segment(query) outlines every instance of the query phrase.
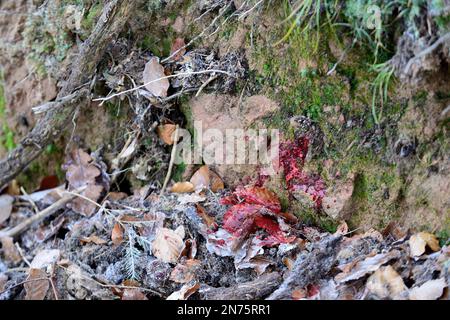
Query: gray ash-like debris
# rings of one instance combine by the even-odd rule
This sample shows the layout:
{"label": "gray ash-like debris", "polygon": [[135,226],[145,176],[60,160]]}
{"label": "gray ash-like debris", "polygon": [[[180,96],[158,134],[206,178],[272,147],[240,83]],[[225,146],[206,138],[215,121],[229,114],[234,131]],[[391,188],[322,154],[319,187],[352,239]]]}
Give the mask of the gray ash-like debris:
{"label": "gray ash-like debris", "polygon": [[[180,90],[199,89],[205,86],[212,90],[223,93],[229,93],[235,90],[236,80],[247,77],[247,64],[243,52],[231,52],[227,54],[222,58],[218,58],[214,52],[210,52],[204,49],[189,51],[184,57],[183,61],[179,63],[180,67],[176,73],[194,73],[191,75],[186,75],[175,78],[171,82],[172,87]],[[219,72],[214,72],[214,70],[219,70]]]}

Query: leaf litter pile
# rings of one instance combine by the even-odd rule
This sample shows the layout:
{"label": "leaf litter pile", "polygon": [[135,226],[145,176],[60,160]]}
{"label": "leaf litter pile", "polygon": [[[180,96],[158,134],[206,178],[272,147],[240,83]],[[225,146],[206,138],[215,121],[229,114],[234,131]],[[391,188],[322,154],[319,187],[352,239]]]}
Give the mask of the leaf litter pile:
{"label": "leaf litter pile", "polygon": [[[450,251],[448,247],[441,248],[435,235],[423,232],[411,235],[393,223],[381,233],[372,229],[364,233],[351,232],[344,221],[334,235],[303,223],[293,214],[284,212],[278,197],[261,183],[238,186],[234,191],[226,190],[220,177],[206,166],[199,167],[189,181],[173,184],[169,193],[161,195],[138,192],[130,196],[124,193],[109,192],[111,180],[103,161],[80,149],[73,149],[64,166],[66,173],[66,184],[23,196],[5,194],[0,197],[2,225],[17,225],[34,213],[33,208],[43,210],[68,195],[76,196],[41,222],[15,237],[1,235],[2,246],[0,266],[0,299],[9,299],[231,299],[444,299],[448,297]],[[296,144],[290,141],[293,156],[289,159],[285,147],[280,151],[281,168],[291,167],[285,177],[289,191],[304,188],[320,201],[317,178],[312,180],[301,170],[304,159],[299,150],[306,152],[303,138]],[[33,203],[32,208],[20,205],[23,200]],[[160,137],[167,142],[163,133]]]}
{"label": "leaf litter pile", "polygon": [[[234,89],[236,79],[243,78],[248,70],[241,52],[229,52],[219,59],[214,53],[201,49],[187,50],[183,38],[177,38],[172,45],[172,55],[164,64],[159,58],[131,47],[125,39],[119,39],[110,53],[113,61],[99,77],[111,94],[96,101],[103,104],[112,99],[127,100],[133,106],[134,120],[123,147],[109,163],[103,159],[100,151],[90,152],[78,146],[68,150],[64,165],[65,181],[62,185],[53,177],[45,177],[39,189],[29,195],[14,182],[0,192],[0,299],[52,300],[61,299],[183,300],[190,299],[411,299],[449,299],[450,247],[441,247],[435,235],[423,232],[412,234],[392,222],[383,232],[352,230],[343,221],[334,234],[305,223],[291,212],[285,212],[279,198],[264,184],[270,178],[261,173],[250,182],[229,190],[218,174],[206,165],[199,166],[180,182],[150,183],[143,188],[130,191],[117,188],[119,178],[127,166],[139,180],[160,181],[171,164],[160,167],[165,170],[148,171],[156,161],[169,163],[171,159],[163,147],[173,148],[177,141],[177,117],[167,117],[167,105],[183,94],[198,93],[206,89],[226,93]],[[298,136],[294,139],[282,141],[279,156],[279,170],[291,200],[305,194],[312,200],[319,215],[326,187],[321,177],[303,170],[310,142],[306,136]],[[142,142],[152,134],[160,141],[149,147]],[[141,154],[161,154],[157,160]]]}

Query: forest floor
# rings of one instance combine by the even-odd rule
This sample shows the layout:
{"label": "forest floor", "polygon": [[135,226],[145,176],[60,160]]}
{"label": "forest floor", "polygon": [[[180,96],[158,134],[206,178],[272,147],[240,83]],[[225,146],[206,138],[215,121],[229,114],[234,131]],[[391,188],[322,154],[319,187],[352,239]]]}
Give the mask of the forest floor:
{"label": "forest floor", "polygon": [[[450,4],[424,1],[384,11],[384,1],[366,1],[382,8],[383,18],[395,20],[396,28],[383,30],[383,45],[373,32],[375,46],[363,43],[359,35],[313,19],[326,16],[324,8],[303,7],[306,2],[282,0],[127,1],[20,1],[2,1],[0,5],[0,185],[0,300],[114,299],[131,300],[164,299],[343,299],[449,299],[450,267],[450,167],[448,127],[450,114],[450,47],[449,24]],[[278,129],[281,135],[275,172],[269,175],[261,165],[210,163],[205,159],[191,163],[174,161],[189,133],[196,137],[200,122],[203,132],[212,129],[224,135],[227,129]],[[356,24],[361,18],[349,1],[332,17]],[[288,21],[307,12],[308,25]],[[274,140],[263,142],[274,150]],[[207,137],[201,151],[207,153]]]}

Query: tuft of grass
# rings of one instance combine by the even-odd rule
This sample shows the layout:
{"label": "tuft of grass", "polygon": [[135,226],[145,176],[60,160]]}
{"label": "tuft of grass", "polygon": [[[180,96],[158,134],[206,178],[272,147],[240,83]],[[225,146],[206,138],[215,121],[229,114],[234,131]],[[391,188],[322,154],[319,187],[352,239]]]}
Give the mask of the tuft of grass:
{"label": "tuft of grass", "polygon": [[316,49],[318,48],[318,44],[320,40],[320,32],[322,20],[322,11],[325,12],[326,18],[324,24],[328,24],[330,25],[336,16],[337,12],[336,10],[338,1],[336,0],[303,0],[301,1],[297,1],[291,12],[285,20],[285,22],[289,21],[293,19],[287,31],[284,35],[275,45],[276,46],[286,41],[297,27],[301,27],[301,33],[306,33],[314,28],[316,29]]}
{"label": "tuft of grass", "polygon": [[[372,91],[373,89],[372,98],[372,114],[374,122],[378,125],[380,119],[382,115],[382,108],[384,103],[387,102],[388,96],[388,89],[389,85],[394,73],[394,67],[387,62],[386,63],[378,64],[373,66],[373,70],[377,73],[377,77],[375,79],[372,85]],[[377,98],[379,99],[381,106],[381,111],[378,115],[376,109],[377,102]]]}
{"label": "tuft of grass", "polygon": [[427,0],[398,0],[394,1],[374,0],[349,0],[344,2],[335,0],[296,0],[293,5],[286,1],[286,9],[290,11],[284,21],[290,23],[286,33],[275,45],[282,43],[292,36],[297,29],[302,34],[316,33],[316,44],[320,41],[320,34],[330,32],[336,35],[337,31],[352,38],[351,44],[347,50],[351,49],[356,45],[369,48],[373,56],[373,62],[370,69],[376,74],[372,87],[373,92],[372,103],[372,114],[375,124],[379,124],[382,111],[378,113],[375,108],[378,103],[383,106],[387,99],[387,91],[394,74],[394,67],[390,65],[389,60],[393,53],[393,46],[392,39],[395,32],[408,30],[413,36],[419,37],[419,17],[428,9],[435,18],[434,19],[440,30],[445,30],[446,21],[450,21],[450,15],[443,15],[443,0],[433,0],[430,5]]}
{"label": "tuft of grass", "polygon": [[0,85],[0,123],[2,132],[2,136],[0,136],[0,143],[8,152],[12,150],[16,147],[16,145],[14,141],[14,133],[9,127],[6,120],[6,101],[4,93],[4,90],[2,85]]}

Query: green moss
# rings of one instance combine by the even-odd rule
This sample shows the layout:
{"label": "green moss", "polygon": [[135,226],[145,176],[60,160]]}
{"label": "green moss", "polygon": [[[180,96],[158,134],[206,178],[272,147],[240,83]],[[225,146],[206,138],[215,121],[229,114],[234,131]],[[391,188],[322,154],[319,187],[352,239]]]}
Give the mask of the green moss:
{"label": "green moss", "polygon": [[8,152],[14,149],[16,146],[14,139],[14,133],[8,125],[6,118],[6,100],[3,87],[4,86],[0,85],[0,122],[2,133],[0,137],[0,145]]}
{"label": "green moss", "polygon": [[182,178],[184,171],[185,173],[186,168],[186,164],[182,163],[178,165],[175,165],[174,171],[172,177],[175,182],[179,182],[183,180]]}
{"label": "green moss", "polygon": [[121,102],[120,99],[118,103],[113,103],[108,101],[105,103],[105,107],[109,115],[112,119],[117,119],[122,118],[127,115],[126,114],[126,113],[121,106]]}
{"label": "green moss", "polygon": [[303,209],[296,212],[296,216],[300,219],[301,222],[307,225],[311,225],[316,226],[328,232],[332,233],[336,232],[339,223],[328,217],[320,213],[313,209]]}
{"label": "green moss", "polygon": [[156,56],[161,57],[170,55],[172,43],[173,43],[174,39],[172,32],[170,32],[163,38],[158,38],[152,35],[145,35],[143,39],[142,39],[140,43],[140,47],[145,50],[148,50]]}
{"label": "green moss", "polygon": [[60,152],[60,149],[53,143],[49,144],[45,149],[45,153],[49,155],[52,155],[57,153]]}
{"label": "green moss", "polygon": [[450,244],[450,228],[448,228],[449,226],[447,226],[447,229],[442,230],[437,233],[437,237],[438,237],[440,244],[441,247],[445,246]]}
{"label": "green moss", "polygon": [[81,25],[83,29],[88,31],[92,29],[97,19],[101,13],[103,4],[99,3],[95,3],[95,4],[91,6],[87,13],[84,17],[81,23]]}

